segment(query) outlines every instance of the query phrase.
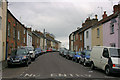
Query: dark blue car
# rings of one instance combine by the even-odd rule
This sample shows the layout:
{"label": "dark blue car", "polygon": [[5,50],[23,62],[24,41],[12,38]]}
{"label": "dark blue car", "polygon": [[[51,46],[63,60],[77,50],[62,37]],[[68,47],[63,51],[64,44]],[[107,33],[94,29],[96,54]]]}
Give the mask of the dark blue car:
{"label": "dark blue car", "polygon": [[83,63],[84,66],[87,66],[85,65],[90,64],[90,52],[92,51],[88,50],[83,50],[85,51],[81,52],[81,61],[79,62]]}
{"label": "dark blue car", "polygon": [[10,67],[13,65],[21,64],[27,66],[28,66],[29,63],[31,63],[31,59],[30,54],[28,50],[24,48],[21,48],[14,50],[10,53],[12,54],[7,58],[7,63],[9,68]]}
{"label": "dark blue car", "polygon": [[76,53],[73,57],[73,62],[75,59],[75,62],[79,62],[81,57],[81,52],[79,51],[80,52],[76,52]]}

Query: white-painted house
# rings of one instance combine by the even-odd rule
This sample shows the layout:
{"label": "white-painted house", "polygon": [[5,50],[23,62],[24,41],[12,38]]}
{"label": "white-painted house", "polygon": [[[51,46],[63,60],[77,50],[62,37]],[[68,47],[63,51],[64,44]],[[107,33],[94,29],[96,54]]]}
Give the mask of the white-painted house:
{"label": "white-painted house", "polygon": [[84,31],[84,48],[87,50],[91,50],[92,48],[92,44],[91,40],[92,40],[91,28],[90,28]]}
{"label": "white-painted house", "polygon": [[32,35],[31,28],[27,28],[27,46],[32,46]]}

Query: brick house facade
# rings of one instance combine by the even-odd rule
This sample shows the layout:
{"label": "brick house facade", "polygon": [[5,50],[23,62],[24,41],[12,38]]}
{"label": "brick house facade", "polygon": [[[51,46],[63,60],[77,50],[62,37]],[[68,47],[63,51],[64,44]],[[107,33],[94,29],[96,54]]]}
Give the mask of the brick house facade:
{"label": "brick house facade", "polygon": [[8,9],[7,16],[8,16],[7,19],[7,53],[9,54],[12,52],[10,51],[16,48],[19,48],[21,46],[26,46],[27,41],[27,37],[26,32],[24,34],[24,30],[26,30],[25,26],[17,20],[9,10]]}
{"label": "brick house facade", "polygon": [[39,48],[40,46],[40,38],[33,30],[32,35],[32,40],[33,38],[32,42],[32,46],[35,48]]}

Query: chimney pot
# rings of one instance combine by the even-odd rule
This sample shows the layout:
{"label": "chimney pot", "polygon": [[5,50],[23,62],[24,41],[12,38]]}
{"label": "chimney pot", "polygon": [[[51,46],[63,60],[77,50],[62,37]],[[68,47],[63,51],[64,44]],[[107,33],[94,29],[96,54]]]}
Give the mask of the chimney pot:
{"label": "chimney pot", "polygon": [[95,15],[95,19],[97,19],[97,15]]}
{"label": "chimney pot", "polygon": [[106,11],[105,10],[103,16],[102,14],[103,19],[107,17]]}

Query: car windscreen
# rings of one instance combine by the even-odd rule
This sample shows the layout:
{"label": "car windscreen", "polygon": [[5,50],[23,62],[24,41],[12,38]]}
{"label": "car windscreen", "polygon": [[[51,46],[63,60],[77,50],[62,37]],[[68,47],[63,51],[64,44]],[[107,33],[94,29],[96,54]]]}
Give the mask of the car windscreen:
{"label": "car windscreen", "polygon": [[75,54],[75,52],[70,52],[70,54]]}
{"label": "car windscreen", "polygon": [[11,56],[15,56],[17,51],[18,50],[14,50],[11,52]]}
{"label": "car windscreen", "polygon": [[28,52],[29,51],[33,51],[33,50],[31,47],[27,47]]}
{"label": "car windscreen", "polygon": [[110,49],[110,53],[111,57],[120,57],[120,49],[118,49],[110,48],[109,51]]}
{"label": "car windscreen", "polygon": [[18,49],[16,53],[16,55],[26,55],[27,53],[28,52],[24,49]]}

